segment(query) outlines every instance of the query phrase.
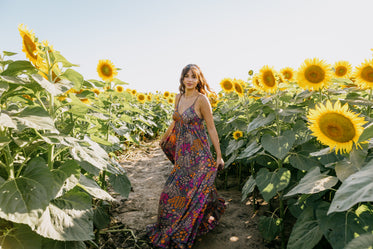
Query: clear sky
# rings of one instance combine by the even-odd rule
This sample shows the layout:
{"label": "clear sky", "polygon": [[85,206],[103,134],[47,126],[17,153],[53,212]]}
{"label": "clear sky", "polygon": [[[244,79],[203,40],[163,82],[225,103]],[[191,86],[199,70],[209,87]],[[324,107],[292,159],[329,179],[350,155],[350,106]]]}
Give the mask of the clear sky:
{"label": "clear sky", "polygon": [[17,28],[22,22],[34,31],[39,40],[47,40],[71,62],[80,65],[76,70],[82,74],[85,79],[99,79],[96,70],[98,59],[109,59],[121,70],[118,75],[119,79],[129,83],[128,87],[143,91],[178,91],[179,79],[182,68],[187,64],[192,63],[199,65],[211,87],[216,91],[220,90],[219,82],[226,77],[237,78],[246,80],[250,69],[257,73],[263,65],[273,66],[277,70],[287,66],[297,69],[306,58],[318,57],[332,64],[338,60],[348,60],[353,66],[357,66],[366,59],[372,58],[373,38],[373,0],[202,0],[99,0],[65,0],[61,1],[45,0],[0,0],[0,17],[1,27],[0,50],[18,52],[16,59],[26,59],[22,49],[21,38]]}

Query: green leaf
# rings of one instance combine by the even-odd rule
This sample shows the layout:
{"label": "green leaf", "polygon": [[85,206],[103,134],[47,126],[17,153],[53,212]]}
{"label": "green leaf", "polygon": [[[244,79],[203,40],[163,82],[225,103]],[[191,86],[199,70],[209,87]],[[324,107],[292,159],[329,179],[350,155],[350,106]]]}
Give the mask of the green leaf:
{"label": "green leaf", "polygon": [[0,217],[13,222],[27,224],[33,229],[37,223],[47,205],[48,205],[50,198],[49,194],[50,194],[49,190],[53,186],[48,181],[51,177],[48,167],[36,158],[28,165],[22,177],[13,179],[9,179],[0,186],[0,210]]}
{"label": "green leaf", "polygon": [[258,128],[265,126],[269,124],[275,119],[275,115],[274,113],[270,113],[267,117],[260,116],[256,118],[250,122],[247,129],[247,133],[249,133]]}
{"label": "green leaf", "polygon": [[261,142],[264,149],[279,159],[283,159],[292,148],[293,145],[295,141],[295,134],[293,131],[287,130],[281,136],[277,137],[273,137],[269,134],[266,134],[262,136]]}
{"label": "green leaf", "polygon": [[28,226],[21,224],[14,224],[14,226],[11,232],[7,233],[3,233],[0,237],[0,248],[5,249],[40,249],[41,247],[41,242],[42,238],[31,230]]}
{"label": "green leaf", "polygon": [[302,170],[308,171],[309,170],[315,166],[320,165],[320,163],[316,160],[313,158],[309,158],[311,157],[298,153],[294,154],[293,154],[289,157],[289,161],[292,166],[297,169]]}
{"label": "green leaf", "polygon": [[94,180],[87,177],[83,175],[80,176],[79,186],[89,193],[92,196],[99,199],[104,200],[111,202],[115,200],[115,199],[110,196],[105,190],[101,189],[101,188]]}
{"label": "green leaf", "polygon": [[332,188],[336,183],[337,185],[338,180],[336,177],[327,175],[328,172],[322,173],[320,173],[320,169],[319,167],[315,167],[309,171],[300,181],[298,185],[289,191],[285,196],[285,197],[297,194],[313,194]]}
{"label": "green leaf", "polygon": [[107,227],[110,223],[110,216],[107,212],[104,207],[100,206],[98,206],[94,211],[93,221],[96,228],[97,227],[98,229],[102,229]]}
{"label": "green leaf", "polygon": [[74,88],[78,90],[81,89],[82,86],[84,82],[84,78],[81,74],[76,71],[72,69],[67,69],[61,76],[61,78],[64,78],[69,80],[74,83]]}
{"label": "green leaf", "polygon": [[6,51],[3,51],[4,56],[12,56],[17,54],[18,53]]}
{"label": "green leaf", "polygon": [[260,145],[259,146],[255,140],[254,140],[243,150],[237,158],[238,159],[250,158],[252,156],[259,151],[262,147]]}
{"label": "green leaf", "polygon": [[39,106],[27,106],[26,108],[21,111],[18,115],[14,116],[12,116],[12,119],[17,121],[17,125],[19,130],[21,131],[26,128],[34,128],[38,130],[49,130],[55,132],[53,133],[58,133],[58,130],[55,128],[53,119],[49,116],[49,113]]}
{"label": "green leaf", "polygon": [[354,205],[361,202],[368,202],[373,201],[373,162],[372,160],[359,171],[349,176],[342,184],[336,192],[332,202],[329,209],[328,214],[335,212],[341,212],[347,210]]}
{"label": "green leaf", "polygon": [[291,176],[291,172],[287,169],[285,168],[281,168],[277,170],[274,172],[269,172],[269,170],[265,168],[261,168],[258,173],[256,178],[255,181],[265,201],[269,202],[271,198],[275,196],[277,192],[282,190],[286,188],[288,185],[290,181]]}
{"label": "green leaf", "polygon": [[[9,88],[9,84],[5,82],[1,82],[0,80],[0,97],[1,97],[3,93],[7,91]],[[2,79],[1,76],[0,79]]]}
{"label": "green leaf", "polygon": [[19,60],[8,65],[7,69],[1,73],[1,75],[6,76],[14,76],[24,72],[36,72],[36,69],[29,61]]}
{"label": "green leaf", "polygon": [[79,183],[80,173],[80,168],[77,162],[73,160],[69,160],[65,162],[58,168],[52,170],[53,180],[54,178],[54,183],[52,191],[52,195],[54,199],[61,196],[72,189]]}
{"label": "green leaf", "polygon": [[293,228],[287,245],[287,249],[310,249],[314,248],[322,238],[323,234],[318,224],[318,220],[314,216],[314,212],[312,207],[307,207],[309,208],[305,209],[297,220]]}
{"label": "green leaf", "polygon": [[243,202],[248,196],[249,194],[253,192],[256,185],[256,182],[253,176],[251,175],[247,181],[245,183],[242,189],[242,197],[241,201]]}
{"label": "green leaf", "polygon": [[44,237],[64,241],[83,241],[92,239],[94,237],[93,232],[93,210],[91,206],[91,199],[89,195],[80,191],[75,188],[59,198],[52,200],[40,219],[35,231]]}
{"label": "green leaf", "polygon": [[232,139],[234,140],[230,140],[227,149],[226,147],[225,155],[227,156],[231,154],[235,151],[242,147],[244,144],[244,140],[236,140]]}
{"label": "green leaf", "polygon": [[78,66],[78,65],[70,63],[67,59],[60,54],[60,52],[56,51],[54,51],[53,54],[55,58],[55,62],[58,62],[62,63],[63,67],[69,67]]}
{"label": "green leaf", "polygon": [[373,234],[371,233],[365,233],[355,238],[348,243],[344,249],[372,249],[373,247]]}
{"label": "green leaf", "polygon": [[42,242],[42,246],[41,249],[87,249],[87,247],[84,242],[80,241],[58,241],[50,239],[44,238]]}
{"label": "green leaf", "polygon": [[131,184],[126,174],[111,174],[109,177],[109,182],[115,191],[127,199],[131,190]]}
{"label": "green leaf", "polygon": [[276,218],[264,216],[261,216],[259,219],[258,228],[264,240],[268,241],[272,241],[279,233],[280,231],[280,227],[282,224],[282,219],[280,218]]}
{"label": "green leaf", "polygon": [[56,87],[56,86],[41,76],[42,75],[37,74],[33,74],[32,77],[37,83],[53,96],[56,96],[62,94],[63,92],[57,88]]}
{"label": "green leaf", "polygon": [[0,126],[12,128],[17,128],[16,124],[15,124],[11,118],[11,117],[4,113],[0,113]]}
{"label": "green leaf", "polygon": [[363,132],[360,136],[358,142],[359,143],[366,141],[372,138],[373,138],[373,123],[369,124],[369,126],[365,127]]}

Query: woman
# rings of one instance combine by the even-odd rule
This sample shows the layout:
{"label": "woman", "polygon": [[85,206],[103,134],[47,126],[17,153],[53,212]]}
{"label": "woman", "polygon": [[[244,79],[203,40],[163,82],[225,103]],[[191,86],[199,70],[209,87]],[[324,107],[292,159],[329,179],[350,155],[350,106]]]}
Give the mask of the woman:
{"label": "woman", "polygon": [[[173,116],[173,121],[161,140],[161,145],[172,131],[176,133],[175,165],[166,183],[160,198],[157,223],[148,226],[147,231],[149,238],[154,245],[163,248],[191,248],[197,236],[204,234],[215,227],[221,215],[226,209],[223,198],[218,198],[214,182],[218,168],[222,168],[224,164],[221,154],[218,136],[214,123],[211,106],[207,97],[206,89],[211,91],[199,67],[194,64],[188,64],[182,71],[179,88],[180,92],[175,98],[175,110]],[[204,120],[216,153],[216,161],[212,156],[203,120]]]}

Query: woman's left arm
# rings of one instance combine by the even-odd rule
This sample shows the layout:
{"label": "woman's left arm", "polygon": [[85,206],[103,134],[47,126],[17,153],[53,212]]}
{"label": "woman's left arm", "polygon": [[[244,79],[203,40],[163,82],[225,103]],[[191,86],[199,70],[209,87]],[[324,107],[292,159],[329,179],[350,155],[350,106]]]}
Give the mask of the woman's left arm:
{"label": "woman's left arm", "polygon": [[222,169],[224,166],[224,162],[222,158],[219,140],[213,118],[212,109],[210,103],[205,95],[203,95],[200,101],[200,112],[202,116],[203,119],[205,120],[208,132],[216,152],[216,157],[217,155],[216,161],[218,169]]}

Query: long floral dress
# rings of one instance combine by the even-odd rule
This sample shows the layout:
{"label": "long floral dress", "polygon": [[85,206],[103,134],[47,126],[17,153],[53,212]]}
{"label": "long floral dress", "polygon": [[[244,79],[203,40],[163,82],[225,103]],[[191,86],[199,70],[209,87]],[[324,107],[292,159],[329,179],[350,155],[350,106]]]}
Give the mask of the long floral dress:
{"label": "long floral dress", "polygon": [[181,114],[178,111],[178,103],[173,116],[175,123],[176,142],[175,165],[168,178],[160,198],[157,223],[147,226],[147,233],[153,245],[163,248],[191,248],[197,236],[204,234],[216,226],[220,217],[224,213],[226,206],[223,198],[218,197],[214,182],[217,172],[216,163],[212,156],[203,121],[195,112],[194,104],[199,96],[197,96],[193,104]]}

